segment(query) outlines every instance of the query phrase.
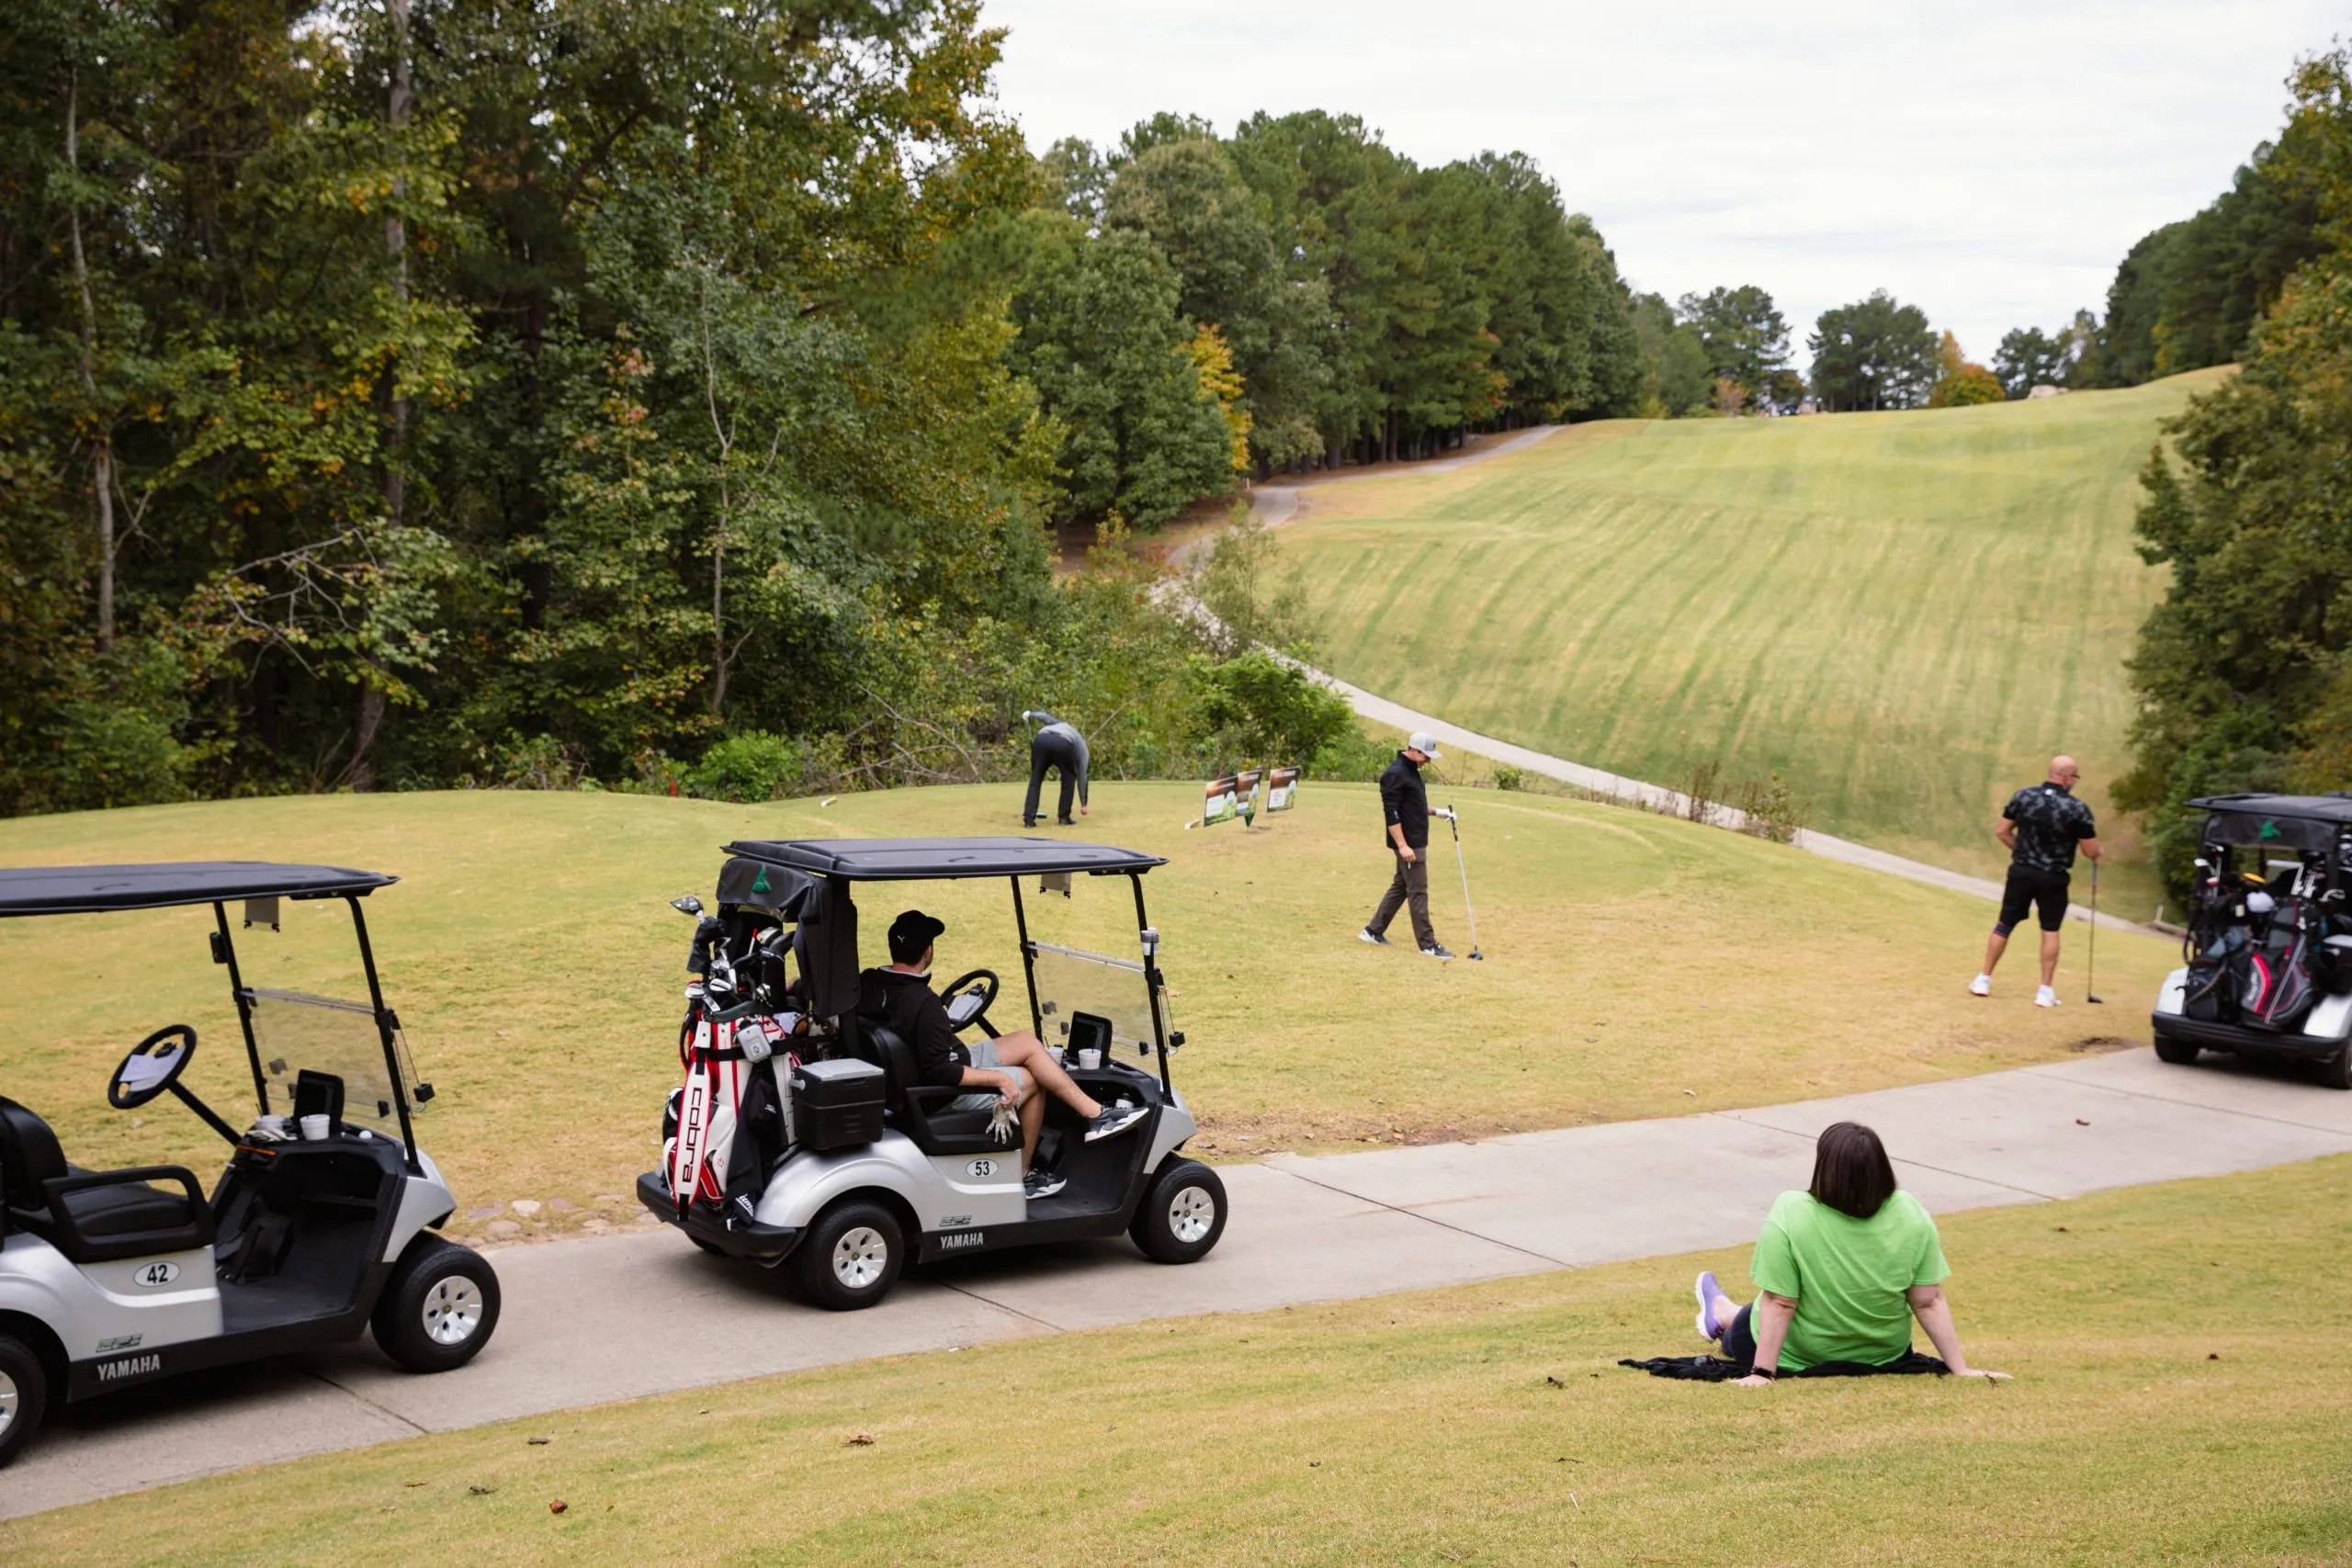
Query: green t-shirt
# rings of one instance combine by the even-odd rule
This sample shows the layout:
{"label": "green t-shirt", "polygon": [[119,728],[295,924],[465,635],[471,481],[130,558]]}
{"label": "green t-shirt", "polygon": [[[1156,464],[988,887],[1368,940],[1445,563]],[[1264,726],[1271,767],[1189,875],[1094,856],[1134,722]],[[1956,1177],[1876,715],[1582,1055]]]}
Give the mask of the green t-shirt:
{"label": "green t-shirt", "polygon": [[1757,1287],[1799,1303],[1778,1364],[1792,1372],[1832,1360],[1880,1365],[1901,1359],[1911,1348],[1909,1287],[1940,1283],[1950,1273],[1932,1219],[1911,1194],[1898,1190],[1869,1220],[1859,1220],[1823,1204],[1803,1190],[1783,1192],[1776,1201],[1758,1236],[1750,1273]]}

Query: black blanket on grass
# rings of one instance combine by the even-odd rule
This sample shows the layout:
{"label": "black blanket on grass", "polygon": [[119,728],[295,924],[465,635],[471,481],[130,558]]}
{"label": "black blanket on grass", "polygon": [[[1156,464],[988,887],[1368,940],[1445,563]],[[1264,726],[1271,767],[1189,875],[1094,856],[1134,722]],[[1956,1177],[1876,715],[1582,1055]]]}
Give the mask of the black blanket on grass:
{"label": "black blanket on grass", "polygon": [[[1677,1358],[1660,1357],[1645,1359],[1623,1359],[1618,1364],[1645,1371],[1656,1377],[1685,1381],[1724,1382],[1749,1375],[1752,1365],[1707,1355]],[[1941,1359],[1912,1351],[1897,1361],[1881,1365],[1834,1361],[1822,1363],[1800,1371],[1781,1372],[1782,1378],[1848,1377],[1887,1374],[1897,1375],[1932,1374],[1948,1375],[1951,1370]]]}

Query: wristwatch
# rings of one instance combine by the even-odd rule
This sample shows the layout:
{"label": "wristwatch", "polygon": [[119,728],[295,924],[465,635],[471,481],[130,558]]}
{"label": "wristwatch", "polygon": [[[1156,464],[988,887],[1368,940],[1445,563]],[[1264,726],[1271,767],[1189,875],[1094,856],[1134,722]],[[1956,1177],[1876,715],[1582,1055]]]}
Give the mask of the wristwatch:
{"label": "wristwatch", "polygon": [[1768,1368],[1760,1365],[1751,1366],[1751,1374],[1770,1381],[1777,1381],[1778,1367]]}

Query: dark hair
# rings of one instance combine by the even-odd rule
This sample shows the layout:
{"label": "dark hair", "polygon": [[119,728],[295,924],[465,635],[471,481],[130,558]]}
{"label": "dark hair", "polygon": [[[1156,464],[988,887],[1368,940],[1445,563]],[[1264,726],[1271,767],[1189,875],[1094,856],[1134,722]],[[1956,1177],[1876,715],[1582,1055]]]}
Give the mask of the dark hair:
{"label": "dark hair", "polygon": [[1897,1189],[1896,1179],[1882,1142],[1873,1130],[1858,1122],[1840,1122],[1826,1129],[1819,1137],[1810,1193],[1818,1202],[1860,1220],[1872,1218]]}

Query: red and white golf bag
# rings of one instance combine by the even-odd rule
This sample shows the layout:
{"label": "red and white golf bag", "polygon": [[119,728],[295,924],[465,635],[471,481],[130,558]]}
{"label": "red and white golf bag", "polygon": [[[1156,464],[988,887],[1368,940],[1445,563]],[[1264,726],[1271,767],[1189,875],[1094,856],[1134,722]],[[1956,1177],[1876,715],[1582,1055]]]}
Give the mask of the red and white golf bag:
{"label": "red and white golf bag", "polygon": [[666,1151],[668,1187],[680,1217],[698,1200],[716,1207],[724,1202],[748,1066],[743,1050],[736,1043],[734,1022],[713,1023],[695,1008],[682,1031],[680,1052],[685,1080],[675,1097],[675,1130]]}

